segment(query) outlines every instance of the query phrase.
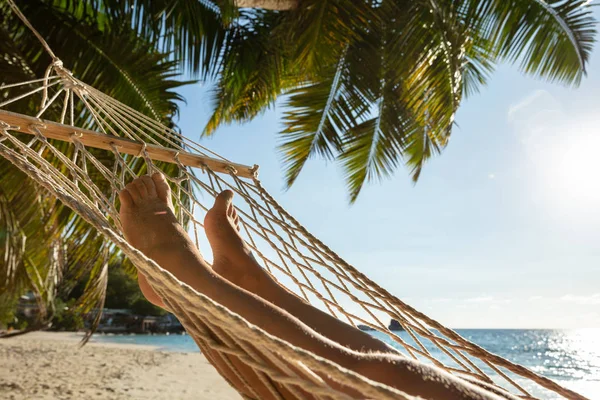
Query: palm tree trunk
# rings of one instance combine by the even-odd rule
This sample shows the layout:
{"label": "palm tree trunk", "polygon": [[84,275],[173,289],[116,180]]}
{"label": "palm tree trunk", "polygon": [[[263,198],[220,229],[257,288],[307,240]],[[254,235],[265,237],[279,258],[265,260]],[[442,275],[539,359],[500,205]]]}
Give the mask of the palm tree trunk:
{"label": "palm tree trunk", "polygon": [[259,8],[273,10],[289,10],[297,7],[299,0],[236,0],[236,6],[242,8]]}

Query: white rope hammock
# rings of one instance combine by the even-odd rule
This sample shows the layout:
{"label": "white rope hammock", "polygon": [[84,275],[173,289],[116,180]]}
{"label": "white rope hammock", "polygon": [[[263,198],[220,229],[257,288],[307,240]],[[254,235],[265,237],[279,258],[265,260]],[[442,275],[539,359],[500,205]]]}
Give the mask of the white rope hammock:
{"label": "white rope hammock", "polygon": [[[256,373],[275,398],[282,398],[281,387],[299,399],[307,397],[345,399],[351,397],[329,385],[319,377],[324,375],[362,394],[365,398],[388,399],[411,398],[397,390],[370,380],[269,334],[184,284],[127,243],[122,237],[116,193],[135,177],[134,168],[144,164],[148,173],[163,169],[168,164],[179,165],[179,175],[166,177],[170,183],[179,220],[188,224],[192,239],[201,247],[204,216],[214,197],[225,188],[237,193],[236,206],[244,238],[258,259],[273,278],[308,302],[352,326],[365,325],[386,334],[404,356],[435,365],[470,381],[496,385],[525,398],[552,395],[570,399],[585,398],[548,379],[483,349],[398,299],[346,262],[311,234],[280,206],[262,187],[257,176],[258,168],[235,164],[150,118],[76,79],[62,64],[38,35],[54,61],[40,79],[0,86],[0,128],[0,154],[24,172],[46,190],[76,212],[122,251],[148,279],[165,304],[178,318],[209,360],[230,369],[239,380],[230,384],[248,398],[261,398],[230,360],[235,356]],[[9,112],[10,108],[23,101],[36,101],[39,106],[34,116]],[[396,319],[406,332],[393,332],[388,329],[389,319]]]}

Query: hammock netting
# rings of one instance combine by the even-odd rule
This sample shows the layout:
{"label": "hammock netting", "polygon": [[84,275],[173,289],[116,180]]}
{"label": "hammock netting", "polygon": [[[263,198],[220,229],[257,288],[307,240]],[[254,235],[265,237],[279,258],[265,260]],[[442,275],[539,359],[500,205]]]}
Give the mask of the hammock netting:
{"label": "hammock netting", "polygon": [[[238,369],[240,363],[257,375],[275,398],[317,398],[345,399],[351,396],[332,387],[321,377],[325,376],[362,394],[363,398],[402,399],[411,397],[395,389],[373,381],[271,335],[181,282],[126,242],[121,233],[117,192],[137,176],[133,170],[162,171],[171,185],[176,214],[202,252],[206,251],[202,221],[215,196],[226,188],[237,193],[234,203],[240,218],[241,233],[263,267],[275,280],[306,301],[352,326],[365,325],[381,333],[400,355],[434,365],[469,381],[495,385],[523,398],[560,398],[579,399],[583,397],[536,373],[487,351],[400,300],[346,262],[309,232],[274,200],[261,185],[256,168],[235,164],[154,120],[78,80],[55,58],[43,77],[32,81],[0,85],[0,155],[24,172],[42,188],[71,208],[122,251],[145,276],[171,312],[175,314],[210,362],[229,369],[238,379],[228,382],[246,398],[261,398]],[[36,115],[25,115],[12,112],[18,104],[34,104],[38,105]],[[389,331],[388,326],[391,319],[398,320],[404,331]]]}

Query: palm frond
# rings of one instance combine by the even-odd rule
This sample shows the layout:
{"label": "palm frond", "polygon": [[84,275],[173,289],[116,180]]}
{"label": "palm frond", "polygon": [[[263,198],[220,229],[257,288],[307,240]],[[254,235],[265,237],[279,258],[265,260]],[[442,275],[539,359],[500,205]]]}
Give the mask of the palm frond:
{"label": "palm frond", "polygon": [[[577,84],[584,72],[595,37],[595,21],[586,0],[508,0],[397,0],[344,2],[335,0],[301,1],[295,10],[277,14],[279,19],[252,41],[261,44],[260,53],[275,49],[273,65],[264,65],[260,72],[268,77],[287,61],[276,62],[277,57],[288,58],[298,69],[292,71],[299,79],[289,85],[259,83],[271,95],[254,98],[243,88],[254,88],[257,81],[246,66],[237,64],[225,70],[227,84],[218,87],[214,118],[209,128],[212,133],[220,123],[249,120],[274,102],[280,92],[289,96],[280,146],[288,185],[293,183],[309,158],[315,156],[327,159],[340,158],[353,200],[364,182],[391,174],[403,160],[410,170],[413,180],[417,180],[427,160],[445,147],[452,132],[455,116],[463,97],[478,92],[500,61],[519,62],[525,72],[548,79]],[[243,27],[251,31],[274,13],[265,11]],[[399,113],[398,121],[393,122],[384,115],[387,109]],[[391,146],[389,155],[377,150],[381,143]],[[284,37],[285,48],[281,52],[281,44],[267,37]],[[380,95],[382,79],[387,87],[385,96]],[[344,60],[343,69],[338,68],[342,53]],[[342,84],[335,78],[343,70]],[[231,47],[227,50],[238,55],[238,48]],[[359,159],[366,163],[359,167]]]}
{"label": "palm frond", "polygon": [[[0,288],[1,292],[8,291],[18,285],[20,269],[23,263],[23,258],[25,251],[26,237],[20,225],[19,218],[14,212],[23,211],[20,205],[14,204],[0,186]],[[5,160],[0,160],[0,166],[7,167]],[[2,167],[3,172],[7,172]]]}
{"label": "palm frond", "polygon": [[404,28],[392,45],[395,49],[388,52],[393,55],[399,51],[413,64],[405,67],[401,60],[392,62],[400,68],[403,89],[402,94],[406,99],[406,103],[417,123],[429,131],[429,135],[442,147],[446,144],[450,134],[455,114],[462,98],[464,77],[463,68],[467,61],[465,47],[468,40],[453,8],[432,0],[427,8],[419,5],[412,8],[409,19],[405,20]]}
{"label": "palm frond", "polygon": [[86,334],[83,340],[82,344],[84,344],[90,339],[99,323],[102,315],[102,311],[106,298],[106,293],[108,281],[108,270],[110,258],[110,248],[104,247],[95,261],[90,272],[90,277],[85,287],[83,296],[79,301],[81,310],[85,313],[96,313],[92,321],[90,330]]}
{"label": "palm frond", "polygon": [[283,153],[283,163],[286,170],[286,183],[288,187],[292,185],[308,159],[312,156],[317,155],[327,159],[333,159],[341,149],[341,142],[339,131],[344,129],[345,122],[343,117],[344,111],[342,104],[343,100],[340,95],[342,91],[343,77],[345,70],[345,59],[343,56],[338,62],[321,81],[313,82],[290,91],[287,106],[292,110],[286,111],[284,119],[286,127],[281,133],[279,150]]}
{"label": "palm frond", "polygon": [[[369,110],[369,116],[364,112],[360,117],[362,122],[354,126],[344,133],[343,147],[338,159],[344,172],[351,203],[355,201],[366,182],[388,177],[404,162],[411,163],[412,159],[404,160],[414,138],[423,134],[424,128],[415,117],[411,108],[412,101],[411,96],[406,93],[403,78],[403,71],[413,68],[402,59],[402,36],[395,26],[381,23],[377,28],[364,32],[363,40],[355,45],[349,53],[349,66],[352,71],[348,85],[355,91],[361,92],[361,96],[354,96],[364,110]],[[387,15],[402,15],[401,10],[393,7],[380,10]]]}
{"label": "palm frond", "polygon": [[[112,97],[172,126],[181,97],[173,91],[186,82],[177,81],[177,63],[166,54],[157,51],[151,43],[137,36],[135,30],[127,24],[114,27],[106,24],[106,18],[92,19],[93,12],[88,9],[68,9],[68,1],[55,8],[48,2],[34,0],[20,5],[23,11],[76,76]],[[34,292],[48,316],[52,315],[53,300],[58,293],[67,294],[78,280],[88,279],[87,291],[80,300],[83,309],[102,308],[106,282],[105,268],[98,255],[107,254],[107,262],[113,262],[121,254],[116,247],[106,242],[100,234],[71,210],[48,195],[6,160],[1,160],[0,190],[10,202],[11,216],[18,224],[22,237],[27,239],[23,257],[17,258],[14,244],[9,252],[0,250],[0,258],[6,255],[21,262],[17,267],[19,284],[13,287],[19,291],[28,288]],[[0,21],[0,35],[8,40],[0,42],[0,48],[9,50],[12,57],[0,59],[0,71],[10,72],[1,79],[12,82],[24,80],[23,75],[41,76],[49,62],[35,38],[19,24],[5,23],[8,19]],[[114,162],[114,154],[91,149],[89,150],[103,166],[111,167]],[[97,168],[89,165],[87,169],[90,180],[97,182],[101,190],[110,190]],[[72,157],[73,148],[63,141],[52,144],[67,157]],[[30,113],[34,103],[20,102],[13,111]],[[129,167],[136,173],[144,173],[146,166],[133,160]],[[79,108],[77,123],[84,126],[90,115]],[[48,161],[54,164],[59,172],[68,173],[60,161],[49,156]],[[178,167],[171,164],[163,170],[168,174],[176,176]],[[0,220],[0,226],[7,225],[9,220],[4,212]],[[11,223],[11,230],[16,233],[15,224]],[[57,113],[51,107],[46,113]]]}
{"label": "palm frond", "polygon": [[403,149],[406,138],[417,134],[420,127],[411,124],[409,118],[403,121],[401,117],[402,109],[398,109],[388,102],[384,102],[384,96],[380,101],[380,107],[378,115],[363,122],[352,129],[346,134],[344,144],[344,151],[337,157],[343,167],[351,204],[356,200],[365,183],[385,177],[389,177],[402,162]]}
{"label": "palm frond", "polygon": [[[220,63],[220,75],[213,95],[214,103],[213,112],[203,132],[203,136],[211,136],[220,125],[235,122],[244,122],[249,120],[272,105],[280,94],[292,84],[297,83],[288,78],[297,74],[294,64],[290,62],[285,53],[285,44],[282,38],[272,33],[273,27],[277,25],[281,17],[273,13],[263,16],[261,12],[255,12],[247,16],[248,22],[244,24],[239,24],[232,28],[227,38],[226,49]],[[261,18],[261,24],[257,25],[251,22],[257,18]]]}
{"label": "palm frond", "polygon": [[280,25],[276,29],[275,34],[284,36],[293,50],[293,59],[299,70],[307,74],[318,73],[323,68],[327,69],[331,66],[336,64],[349,44],[356,39],[361,27],[373,24],[378,17],[371,6],[371,2],[363,0],[354,1],[332,0],[305,0],[300,2],[298,7],[285,13]]}
{"label": "palm frond", "polygon": [[510,62],[518,62],[523,72],[553,81],[577,85],[584,73],[595,40],[596,28],[589,0],[552,0],[547,2],[542,0],[521,1],[517,0],[489,0],[480,5],[473,1],[471,7],[478,7],[482,23],[489,19],[495,28],[488,31],[488,39],[493,46],[491,50],[499,57]]}
{"label": "palm frond", "polygon": [[223,2],[221,9],[215,2],[207,0],[98,0],[90,2],[86,0],[54,0],[51,5],[75,16],[77,20],[81,20],[81,15],[90,15],[93,21],[101,22],[100,29],[122,26],[131,26],[138,36],[161,52],[171,54],[178,66],[187,72],[203,79],[215,76],[218,71],[218,61],[221,56],[225,39],[228,33],[226,26],[235,18],[235,10],[227,6],[227,2]]}

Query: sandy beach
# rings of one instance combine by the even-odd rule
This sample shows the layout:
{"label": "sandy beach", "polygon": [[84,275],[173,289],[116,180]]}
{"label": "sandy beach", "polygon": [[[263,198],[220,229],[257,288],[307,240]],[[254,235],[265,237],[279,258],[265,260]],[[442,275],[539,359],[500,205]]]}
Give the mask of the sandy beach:
{"label": "sandy beach", "polygon": [[146,400],[163,399],[240,399],[239,395],[223,380],[200,353],[173,353],[157,351],[152,346],[139,346],[99,343],[91,343],[80,349],[80,336],[70,333],[38,332],[0,341],[0,399],[20,400],[25,399],[107,399],[142,399]]}

